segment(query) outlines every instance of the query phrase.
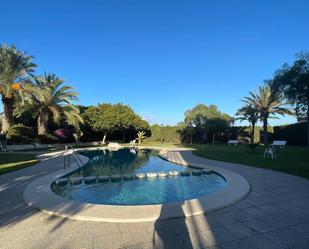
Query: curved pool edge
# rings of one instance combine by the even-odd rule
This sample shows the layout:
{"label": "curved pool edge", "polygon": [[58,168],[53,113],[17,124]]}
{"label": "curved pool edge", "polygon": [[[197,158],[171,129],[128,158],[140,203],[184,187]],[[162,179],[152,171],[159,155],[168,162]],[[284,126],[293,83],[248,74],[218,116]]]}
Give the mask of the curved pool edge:
{"label": "curved pool edge", "polygon": [[[229,206],[245,197],[250,192],[250,185],[246,179],[233,171],[215,166],[199,164],[185,160],[181,157],[181,150],[169,150],[165,149],[160,151],[160,155],[166,160],[185,166],[191,166],[199,168],[207,168],[212,170],[223,176],[226,181],[226,186],[211,195],[203,196],[201,198],[166,204],[144,205],[127,206],[109,205],[94,204],[84,203],[64,198],[58,195],[51,190],[51,184],[58,178],[68,174],[76,170],[78,166],[74,164],[69,168],[52,173],[42,177],[29,184],[24,191],[24,200],[31,206],[50,214],[77,220],[92,221],[117,222],[139,222],[190,216],[206,213]],[[85,156],[80,155],[84,165],[90,160]]]}

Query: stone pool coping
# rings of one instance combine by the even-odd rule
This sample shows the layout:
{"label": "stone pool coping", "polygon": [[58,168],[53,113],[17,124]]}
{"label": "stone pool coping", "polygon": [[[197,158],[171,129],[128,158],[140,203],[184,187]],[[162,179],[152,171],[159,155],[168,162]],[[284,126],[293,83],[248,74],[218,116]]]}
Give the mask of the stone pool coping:
{"label": "stone pool coping", "polygon": [[[28,205],[50,214],[77,220],[113,222],[140,222],[191,216],[206,213],[229,206],[245,197],[250,192],[250,186],[248,182],[245,178],[234,172],[224,168],[191,162],[190,160],[184,160],[181,155],[182,149],[165,149],[160,149],[160,155],[163,159],[185,166],[191,166],[199,168],[205,168],[213,170],[224,177],[226,181],[226,186],[212,194],[195,199],[172,203],[165,204],[124,206],[94,204],[84,203],[64,198],[58,195],[51,190],[51,185],[56,179],[64,176],[76,170],[78,167],[75,163],[69,168],[52,173],[38,179],[28,185],[23,193],[24,199]],[[84,165],[90,160],[85,156],[79,155]],[[80,150],[87,150],[86,147]]]}

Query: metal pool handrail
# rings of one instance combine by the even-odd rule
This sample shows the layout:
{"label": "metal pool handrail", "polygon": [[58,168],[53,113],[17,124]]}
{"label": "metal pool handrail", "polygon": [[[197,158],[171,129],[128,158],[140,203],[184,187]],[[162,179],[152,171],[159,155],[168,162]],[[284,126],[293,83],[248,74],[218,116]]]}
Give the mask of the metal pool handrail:
{"label": "metal pool handrail", "polygon": [[[75,151],[74,147],[72,146],[65,146],[64,155],[64,170],[66,167],[70,167],[70,164],[71,160],[70,162],[71,157],[73,158],[76,163],[78,167],[78,168],[82,167],[83,164],[79,156]],[[70,148],[72,151],[73,152],[69,153],[68,152]]]}

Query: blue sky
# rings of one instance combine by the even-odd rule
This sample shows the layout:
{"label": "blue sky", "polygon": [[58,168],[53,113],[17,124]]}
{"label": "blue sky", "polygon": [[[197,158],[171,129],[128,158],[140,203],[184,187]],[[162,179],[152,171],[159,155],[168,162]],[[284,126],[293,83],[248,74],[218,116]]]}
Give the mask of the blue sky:
{"label": "blue sky", "polygon": [[[21,49],[35,56],[35,61],[39,66],[37,73],[54,72],[80,92],[80,103],[84,105],[96,104],[100,102],[121,102],[129,105],[152,123],[175,124],[183,119],[184,112],[198,103],[216,104],[221,111],[233,115],[241,104],[240,99],[263,83],[263,80],[271,78],[275,70],[285,62],[292,62],[295,54],[301,50],[307,50],[309,42],[309,17],[308,13],[309,1],[230,1],[144,1],[115,0],[111,1],[48,1],[30,0],[28,1],[5,1],[1,2],[0,29],[0,43],[14,43]],[[279,124],[294,122],[295,118],[283,118],[270,123]]]}

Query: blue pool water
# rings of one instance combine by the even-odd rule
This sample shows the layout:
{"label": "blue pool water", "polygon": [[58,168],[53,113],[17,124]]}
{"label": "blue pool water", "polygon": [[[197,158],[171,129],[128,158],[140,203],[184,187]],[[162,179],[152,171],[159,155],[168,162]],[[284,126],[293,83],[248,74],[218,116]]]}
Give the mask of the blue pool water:
{"label": "blue pool water", "polygon": [[[52,189],[58,194],[66,198],[83,202],[97,204],[124,205],[142,205],[167,203],[192,199],[211,194],[222,188],[225,184],[224,178],[214,172],[209,175],[193,176],[184,176],[160,178],[150,178],[113,182],[86,184],[60,186],[53,183]],[[163,171],[167,172],[172,170],[183,171],[190,171],[194,169],[188,167],[184,167],[161,159],[156,151],[146,150],[138,150],[122,149],[117,151],[100,150],[83,152],[83,154],[90,158],[89,162],[80,170],[68,176],[96,176],[118,174],[132,174],[144,172],[156,172]]]}

